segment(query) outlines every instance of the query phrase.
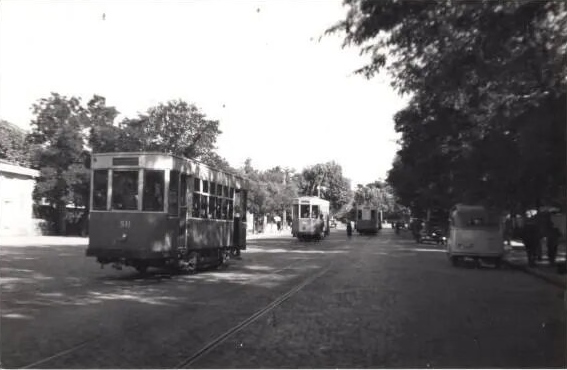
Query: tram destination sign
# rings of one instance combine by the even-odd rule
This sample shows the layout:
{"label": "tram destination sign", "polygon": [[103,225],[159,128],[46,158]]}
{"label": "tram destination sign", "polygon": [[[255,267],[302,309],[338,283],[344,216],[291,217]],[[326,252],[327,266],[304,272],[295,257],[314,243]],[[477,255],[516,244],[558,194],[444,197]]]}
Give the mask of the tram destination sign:
{"label": "tram destination sign", "polygon": [[139,164],[139,158],[137,157],[114,157],[112,160],[112,165],[115,166],[138,166]]}

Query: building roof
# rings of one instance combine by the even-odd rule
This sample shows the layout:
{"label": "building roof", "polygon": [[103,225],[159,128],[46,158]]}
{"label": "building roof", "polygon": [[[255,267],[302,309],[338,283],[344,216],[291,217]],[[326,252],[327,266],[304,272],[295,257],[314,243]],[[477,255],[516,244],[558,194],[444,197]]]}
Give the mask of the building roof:
{"label": "building roof", "polygon": [[3,160],[0,160],[0,173],[4,173],[22,175],[31,177],[35,178],[39,177],[39,171],[29,168],[13,164]]}

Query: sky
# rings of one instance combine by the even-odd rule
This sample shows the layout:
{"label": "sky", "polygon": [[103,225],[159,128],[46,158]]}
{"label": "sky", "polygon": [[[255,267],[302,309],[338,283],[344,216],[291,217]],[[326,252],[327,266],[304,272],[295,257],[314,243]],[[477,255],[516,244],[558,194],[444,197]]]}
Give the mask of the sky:
{"label": "sky", "polygon": [[2,0],[0,4],[0,118],[27,129],[33,116],[30,108],[34,102],[55,92],[68,96],[79,96],[85,102],[95,94],[106,97],[108,105],[115,106],[123,117],[132,117],[154,105],[173,99],[181,99],[196,105],[211,119],[219,120],[222,133],[217,140],[217,152],[238,168],[250,157],[255,168],[266,169],[278,166],[300,170],[307,166],[334,160],[342,166],[344,175],[352,180],[352,186],[386,178],[397,148],[393,117],[408,102],[394,91],[386,73],[369,80],[352,72],[369,60],[354,48],[342,48],[342,35],[321,37],[327,28],[345,17],[347,9],[337,0],[286,0],[98,1]]}

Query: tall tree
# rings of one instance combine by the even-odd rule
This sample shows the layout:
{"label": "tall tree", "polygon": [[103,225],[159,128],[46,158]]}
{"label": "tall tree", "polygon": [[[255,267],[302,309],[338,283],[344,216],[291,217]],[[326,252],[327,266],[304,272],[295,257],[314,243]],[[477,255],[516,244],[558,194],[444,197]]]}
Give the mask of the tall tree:
{"label": "tall tree", "polygon": [[[123,141],[128,150],[155,151],[165,152],[197,159],[201,159],[214,150],[217,137],[221,133],[218,121],[208,119],[195,105],[179,100],[171,100],[164,104],[162,103],[148,109],[147,113],[134,119],[127,119],[121,122],[120,127],[123,131]],[[211,157],[205,160],[212,160]]]}
{"label": "tall tree", "polygon": [[322,163],[307,167],[302,171],[301,175],[297,175],[297,181],[300,194],[319,196],[330,201],[331,211],[336,212],[344,205],[349,202],[352,196],[350,188],[350,180],[343,176],[341,166],[332,160],[332,162]]}
{"label": "tall tree", "polygon": [[371,56],[369,63],[357,71],[370,78],[384,67],[389,69],[398,92],[413,94],[409,106],[396,117],[396,130],[402,133],[402,148],[390,178],[398,193],[410,196],[404,201],[422,203],[432,199],[463,198],[508,208],[533,206],[543,201],[565,201],[565,146],[566,76],[567,13],[565,3],[557,1],[461,2],[430,1],[426,2],[397,1],[345,0],[349,10],[345,19],[328,32],[345,32],[345,45],[356,45]]}
{"label": "tall tree", "polygon": [[27,139],[31,146],[33,167],[40,169],[40,176],[37,182],[34,194],[35,199],[45,198],[48,202],[56,206],[57,222],[57,229],[60,234],[66,234],[66,205],[71,202],[80,205],[88,205],[88,192],[85,192],[85,184],[88,184],[88,171],[85,164],[86,160],[86,152],[84,148],[85,139],[83,133],[85,111],[80,103],[80,99],[75,97],[68,98],[53,92],[50,97],[39,100],[33,107],[34,118],[31,123],[32,130]]}

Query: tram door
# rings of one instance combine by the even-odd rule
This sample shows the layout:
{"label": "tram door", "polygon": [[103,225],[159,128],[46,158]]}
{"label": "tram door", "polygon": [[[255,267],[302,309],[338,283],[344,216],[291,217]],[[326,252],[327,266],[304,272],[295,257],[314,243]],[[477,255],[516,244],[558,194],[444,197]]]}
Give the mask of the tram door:
{"label": "tram door", "polygon": [[177,248],[185,248],[187,245],[187,237],[188,215],[188,194],[190,194],[189,183],[189,176],[186,174],[181,174],[180,178],[179,191],[179,224],[177,236],[178,236],[177,244]]}
{"label": "tram door", "polygon": [[234,233],[233,239],[234,245],[243,248],[246,246],[246,202],[247,202],[245,190],[235,189],[234,206]]}
{"label": "tram door", "polygon": [[180,247],[179,240],[179,226],[178,228],[180,217],[179,218],[180,204],[180,190],[179,192],[180,175],[179,171],[171,170],[169,178],[168,205],[168,231],[167,231],[170,236],[172,243],[172,247],[176,248]]}

